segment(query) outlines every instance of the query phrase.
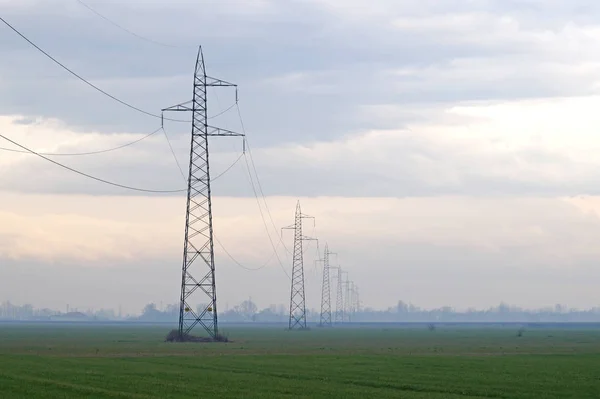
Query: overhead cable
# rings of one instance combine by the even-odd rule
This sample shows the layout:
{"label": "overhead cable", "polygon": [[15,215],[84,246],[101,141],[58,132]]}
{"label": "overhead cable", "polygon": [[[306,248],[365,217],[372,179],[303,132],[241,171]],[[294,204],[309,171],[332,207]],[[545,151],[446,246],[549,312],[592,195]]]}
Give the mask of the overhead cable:
{"label": "overhead cable", "polygon": [[170,139],[164,127],[162,129],[172,155],[183,179],[184,183],[187,183],[187,179],[185,174],[180,164],[172,146],[171,143]]}
{"label": "overhead cable", "polygon": [[107,22],[127,33],[137,38],[160,46],[174,48],[185,48],[196,47],[194,46],[183,46],[168,44],[156,41],[140,35],[120,25],[97,11],[87,4],[80,0],[75,0],[80,4]]}
{"label": "overhead cable", "polygon": [[0,138],[4,139],[12,144],[25,150],[45,160],[79,175],[110,185],[130,190],[143,192],[156,193],[176,193],[185,192],[185,189],[175,190],[161,190],[147,189],[129,186],[113,182],[100,178],[90,175],[58,162],[51,159],[28,148],[12,140],[1,134],[0,133]]}
{"label": "overhead cable", "polygon": [[[172,155],[180,171],[180,173],[185,183],[187,184],[187,179],[172,146],[168,133],[163,129],[163,131],[167,140],[169,146],[171,150]],[[211,183],[223,176],[233,168],[245,154],[241,153],[239,157],[222,172],[214,177],[211,178]]]}
{"label": "overhead cable", "polygon": [[[244,156],[250,181],[254,195],[256,199],[264,226],[269,240],[276,256],[279,264],[282,270],[291,281],[290,275],[287,272],[277,252],[277,248],[272,240],[262,208],[251,173],[250,167],[248,161],[248,157]],[[283,243],[281,236],[280,238],[281,243]]]}
{"label": "overhead cable", "polygon": [[[256,268],[250,268],[244,265],[240,262],[229,252],[218,238],[213,234],[214,238],[225,253],[236,265],[243,269],[250,271],[257,271],[262,269],[268,265],[277,253],[277,248],[271,255],[260,267]],[[163,131],[171,149],[172,155],[181,173],[184,182],[188,182],[185,176],[171,144],[169,137],[166,131],[163,128]],[[238,161],[244,156],[243,152],[231,165],[220,174],[215,177],[216,178],[211,178],[211,182],[214,181],[225,174],[238,163]]]}
{"label": "overhead cable", "polygon": [[[160,119],[162,119],[162,115],[155,114],[144,110],[120,99],[100,88],[84,78],[66,66],[51,55],[38,46],[4,19],[5,18],[0,17],[0,21],[2,22],[22,38],[52,61],[77,78],[86,84],[108,97],[116,101],[129,108],[146,115]],[[163,119],[176,122],[183,122],[188,123],[192,121],[186,120],[165,118]]]}
{"label": "overhead cable", "polygon": [[211,181],[214,181],[224,175],[236,165],[244,155],[244,153],[243,153],[239,155],[239,156],[231,165],[222,172],[213,178],[211,178]]}
{"label": "overhead cable", "polygon": [[[257,185],[261,194],[268,215],[272,225],[276,232],[278,233],[278,230],[275,224],[266,199],[257,171],[254,161],[249,143],[246,138],[246,145],[250,159],[253,171],[257,181]],[[247,137],[245,127],[239,106],[239,102],[236,102],[236,106],[237,112],[244,135]],[[288,254],[292,254],[291,253],[283,241],[282,237],[278,235],[283,246],[283,247]],[[247,167],[250,168],[250,166]],[[260,208],[260,202],[259,205]]]}
{"label": "overhead cable", "polygon": [[214,236],[215,239],[219,245],[228,257],[239,267],[245,270],[250,271],[258,271],[264,268],[270,263],[273,258],[275,254],[275,252],[271,254],[271,256],[260,266],[256,268],[250,268],[244,265],[231,255],[231,254],[224,246],[216,236]]}
{"label": "overhead cable", "polygon": [[[128,143],[115,147],[107,149],[95,151],[74,153],[56,153],[36,152],[40,155],[51,156],[77,156],[92,155],[110,152],[130,146],[142,141],[152,136],[161,130],[160,126],[159,128],[152,132],[140,138]],[[12,152],[20,153],[33,154],[29,151],[0,147],[0,150]]]}

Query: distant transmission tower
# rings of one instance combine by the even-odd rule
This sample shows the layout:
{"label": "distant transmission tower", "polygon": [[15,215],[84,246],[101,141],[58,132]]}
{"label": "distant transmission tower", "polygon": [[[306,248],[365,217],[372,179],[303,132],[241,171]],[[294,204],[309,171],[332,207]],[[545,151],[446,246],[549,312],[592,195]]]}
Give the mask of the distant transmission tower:
{"label": "distant transmission tower", "polygon": [[344,273],[346,277],[345,279],[342,283],[344,288],[345,288],[345,292],[343,296],[343,320],[346,321],[346,319],[349,323],[351,320],[351,310],[350,305],[351,307],[350,288],[350,283],[348,275],[348,272],[343,272],[343,275]]}
{"label": "distant transmission tower", "polygon": [[289,322],[289,329],[307,329],[306,320],[305,288],[304,279],[303,256],[303,241],[316,239],[304,236],[302,233],[302,220],[306,218],[315,218],[302,214],[299,200],[296,209],[294,225],[283,228],[294,230],[293,268],[292,273]]}
{"label": "distant transmission tower", "polygon": [[356,291],[357,285],[353,282],[351,282],[350,295],[351,300],[350,301],[350,314],[353,320],[357,312],[357,298]]}
{"label": "distant transmission tower", "polygon": [[207,104],[207,88],[212,87],[235,87],[237,100],[237,85],[207,76],[202,49],[200,46],[198,53],[195,68],[192,100],[162,110],[165,111],[192,112],[191,144],[188,180],[186,217],[179,318],[179,337],[188,334],[196,325],[201,325],[212,339],[218,339],[217,305],[214,254],[210,172],[209,159],[209,137],[228,137],[245,135],[214,127],[208,125]]}
{"label": "distant transmission tower", "polygon": [[342,275],[343,271],[342,271],[341,267],[336,267],[337,271],[337,279],[336,302],[335,323],[343,323],[344,319],[343,304],[342,279]]}
{"label": "distant transmission tower", "polygon": [[355,312],[358,313],[361,311],[360,301],[359,294],[359,288],[356,284],[354,287],[354,304]]}
{"label": "distant transmission tower", "polygon": [[335,253],[330,252],[327,244],[326,243],[323,261],[323,272],[322,295],[321,302],[320,327],[332,327],[331,302],[330,275],[330,255],[333,255]]}

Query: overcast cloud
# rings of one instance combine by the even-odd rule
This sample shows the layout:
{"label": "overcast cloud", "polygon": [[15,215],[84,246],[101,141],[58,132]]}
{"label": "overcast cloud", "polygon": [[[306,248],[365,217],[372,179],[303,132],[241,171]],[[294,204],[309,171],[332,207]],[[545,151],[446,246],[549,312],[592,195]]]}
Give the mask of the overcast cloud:
{"label": "overcast cloud", "polygon": [[[583,307],[597,304],[589,282],[596,275],[591,266],[600,260],[593,238],[598,232],[600,121],[600,4],[596,1],[507,0],[387,1],[334,0],[276,1],[86,1],[95,10],[143,37],[178,47],[160,46],[125,33],[73,0],[0,0],[0,16],[52,55],[106,91],[149,112],[189,100],[197,45],[203,45],[209,75],[238,83],[243,127],[234,108],[211,120],[211,124],[247,133],[255,164],[278,227],[290,224],[296,199],[301,197],[306,213],[318,215],[317,234],[344,256],[367,305],[384,306],[402,298],[427,306],[484,306],[504,300],[527,306],[564,301]],[[92,278],[110,282],[112,269],[123,270],[111,302],[131,302],[133,312],[147,301],[176,299],[183,230],[184,204],[183,193],[150,195],[107,186],[67,171],[31,155],[0,150],[0,299],[64,303],[62,292],[41,289],[38,298],[15,291],[26,270],[36,270],[59,285]],[[55,65],[4,25],[0,25],[0,133],[36,150],[46,152],[87,152],[123,145],[158,129],[161,119],[140,114],[100,94]],[[222,233],[224,245],[250,266],[260,266],[271,250],[252,190],[240,139],[212,140],[211,170],[214,177],[228,170],[214,182],[217,235]],[[162,131],[132,146],[100,155],[52,158],[73,168],[121,184],[160,190],[183,190],[185,184]],[[263,305],[285,302],[289,288],[277,262],[247,276],[255,282],[244,286],[232,261],[218,251],[220,295],[231,303],[252,296]],[[190,127],[187,123],[164,123],[182,170],[187,171]],[[209,91],[209,115],[217,115],[236,100],[233,89]],[[147,264],[153,268],[138,299],[128,298],[133,276]],[[96,295],[71,294],[87,306],[104,306],[101,288]],[[318,306],[319,275],[315,272],[310,305]],[[264,297],[252,288],[268,286],[282,291]],[[172,287],[155,288],[169,278]],[[285,268],[292,265],[280,249]],[[18,148],[0,139],[0,147]],[[159,218],[150,206],[163,210]]]}

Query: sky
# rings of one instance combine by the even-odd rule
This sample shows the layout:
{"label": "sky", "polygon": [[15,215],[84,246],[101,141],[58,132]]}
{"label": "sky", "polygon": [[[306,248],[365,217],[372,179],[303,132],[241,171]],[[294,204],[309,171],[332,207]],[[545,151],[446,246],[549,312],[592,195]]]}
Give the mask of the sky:
{"label": "sky", "polygon": [[[239,84],[239,118],[233,89],[220,88],[208,91],[210,124],[246,134],[250,152],[244,157],[240,138],[218,138],[211,140],[211,166],[213,199],[217,290],[220,311],[251,297],[260,307],[289,302],[292,259],[280,243],[281,227],[292,224],[297,200],[314,221],[305,221],[304,234],[319,237],[319,246],[308,242],[305,257],[307,306],[320,307],[321,271],[315,260],[326,242],[360,290],[362,306],[385,309],[400,300],[426,307],[484,308],[504,302],[525,307],[564,305],[583,309],[598,306],[600,211],[600,136],[600,2],[589,0],[420,0],[296,0],[198,1],[0,0],[0,16],[48,53],[103,90],[150,113],[191,99],[197,46],[202,44],[208,75]],[[138,314],[146,303],[177,303],[179,295],[185,216],[185,195],[134,192],[94,181],[29,154],[0,150],[0,299],[60,309],[118,308]],[[6,26],[0,23],[0,134],[37,151],[71,153],[105,150],[140,139],[161,127],[160,118],[139,113],[99,93],[60,68]],[[116,183],[154,190],[179,190],[186,186],[162,130],[132,146],[96,155],[50,157],[70,167]],[[187,171],[191,128],[187,122],[163,122],[182,170]],[[255,198],[246,162],[253,158],[265,200]],[[285,231],[282,243],[292,249],[292,235]],[[18,148],[0,138],[0,148]]]}

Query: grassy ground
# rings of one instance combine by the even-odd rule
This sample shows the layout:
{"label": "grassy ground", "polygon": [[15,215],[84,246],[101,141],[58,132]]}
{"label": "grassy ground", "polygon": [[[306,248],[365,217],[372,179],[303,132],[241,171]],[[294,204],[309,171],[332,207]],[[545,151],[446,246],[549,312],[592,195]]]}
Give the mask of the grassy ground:
{"label": "grassy ground", "polygon": [[433,332],[424,327],[408,328],[315,329],[303,332],[288,332],[278,328],[228,328],[231,343],[191,344],[171,344],[161,342],[168,331],[166,327],[130,326],[17,326],[0,324],[0,398],[67,397],[103,398],[108,397],[170,398],[204,396],[228,398],[276,398],[280,397],[369,398],[598,398],[600,389],[597,367],[600,362],[600,329],[528,329],[521,337],[517,337],[517,327],[439,327]]}

